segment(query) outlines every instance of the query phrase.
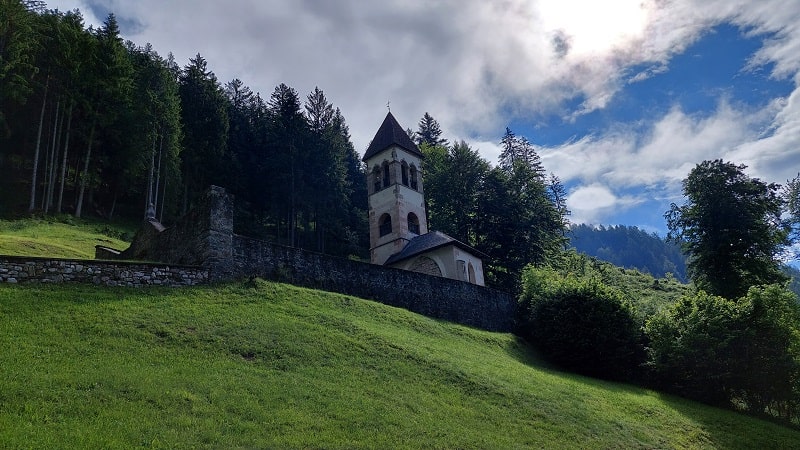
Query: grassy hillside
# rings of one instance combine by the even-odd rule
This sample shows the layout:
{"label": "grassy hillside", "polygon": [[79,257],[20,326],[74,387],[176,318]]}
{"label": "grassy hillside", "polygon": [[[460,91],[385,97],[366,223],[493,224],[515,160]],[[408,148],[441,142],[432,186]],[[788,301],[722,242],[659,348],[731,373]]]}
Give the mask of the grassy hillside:
{"label": "grassy hillside", "polygon": [[0,254],[15,256],[32,256],[93,259],[95,254],[95,245],[103,245],[118,249],[123,249],[127,248],[135,230],[134,226],[87,221],[64,216],[63,221],[55,220],[29,219],[10,221],[0,220]]}
{"label": "grassy hillside", "polygon": [[369,301],[261,281],[252,284],[184,289],[117,289],[88,286],[0,286],[0,447],[68,448],[193,447],[238,448],[800,448],[800,432],[642,389],[564,374],[546,367],[511,335],[485,332],[441,322]]}

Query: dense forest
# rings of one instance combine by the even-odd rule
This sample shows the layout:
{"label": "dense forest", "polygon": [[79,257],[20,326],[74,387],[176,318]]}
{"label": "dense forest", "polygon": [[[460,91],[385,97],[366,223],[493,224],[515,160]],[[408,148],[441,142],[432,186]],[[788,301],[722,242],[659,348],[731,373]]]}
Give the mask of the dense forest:
{"label": "dense forest", "polygon": [[[0,170],[0,214],[5,216],[69,214],[78,217],[89,215],[108,219],[141,220],[150,207],[165,225],[186,211],[210,184],[222,185],[237,197],[237,232],[329,254],[364,258],[368,253],[367,196],[364,169],[352,142],[343,112],[330,103],[321,89],[316,88],[303,99],[292,87],[280,83],[266,99],[238,79],[222,83],[199,53],[182,66],[170,55],[160,56],[152,47],[123,40],[113,13],[97,29],[85,27],[80,13],[46,10],[43,2],[14,0],[0,3]],[[487,266],[490,285],[514,287],[525,264],[543,262],[548,255],[563,248],[567,213],[564,191],[556,176],[547,176],[533,145],[507,129],[502,141],[504,150],[499,166],[493,167],[465,142],[447,143],[436,120],[426,112],[417,131],[407,130],[426,155],[423,170],[430,225],[478,248],[490,257]]]}
{"label": "dense forest", "polygon": [[667,273],[671,273],[675,278],[683,282],[687,282],[686,258],[678,243],[666,241],[654,233],[648,233],[636,227],[623,225],[594,227],[583,224],[570,226],[570,245],[578,251],[624,268],[636,269],[644,273],[648,273],[657,278],[665,277]]}
{"label": "dense forest", "polygon": [[148,46],[123,41],[113,13],[99,29],[85,28],[80,13],[43,10],[38,2],[3,2],[5,21],[0,32],[2,59],[0,111],[0,169],[5,175],[0,182],[0,206],[5,214],[19,213],[93,215],[109,218],[141,219],[151,204],[158,218],[167,223],[190,208],[196,197],[212,183],[228,188],[244,204],[254,205],[253,212],[241,225],[260,230],[283,243],[324,251],[329,244],[339,254],[361,248],[366,195],[361,178],[361,167],[342,112],[329,103],[321,90],[316,89],[302,102],[296,91],[281,83],[266,100],[237,79],[221,84],[199,53],[181,68],[170,54],[165,59]]}

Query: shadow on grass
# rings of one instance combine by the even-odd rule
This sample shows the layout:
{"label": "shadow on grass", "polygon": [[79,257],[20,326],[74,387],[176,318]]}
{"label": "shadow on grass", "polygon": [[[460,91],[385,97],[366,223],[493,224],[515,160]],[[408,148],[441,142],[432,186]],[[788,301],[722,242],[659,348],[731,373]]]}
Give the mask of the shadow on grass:
{"label": "shadow on grass", "polygon": [[[508,355],[520,362],[546,374],[561,377],[572,382],[611,393],[643,398],[650,397],[657,399],[664,411],[672,411],[696,426],[686,430],[686,444],[693,446],[710,444],[713,448],[760,448],[767,443],[770,448],[800,448],[800,430],[778,423],[727,409],[708,405],[639,385],[595,378],[568,371],[550,362],[538,351],[520,337],[515,337],[515,341],[504,348]],[[647,408],[643,402],[641,414],[648,414]]]}

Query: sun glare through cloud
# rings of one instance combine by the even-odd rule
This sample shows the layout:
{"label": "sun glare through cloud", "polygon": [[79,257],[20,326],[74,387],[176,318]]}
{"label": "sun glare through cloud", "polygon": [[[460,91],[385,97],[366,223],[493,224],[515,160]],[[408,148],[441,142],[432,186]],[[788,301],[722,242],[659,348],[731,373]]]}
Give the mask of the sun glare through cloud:
{"label": "sun glare through cloud", "polygon": [[647,3],[640,0],[618,0],[609,2],[570,0],[548,0],[532,3],[547,32],[560,33],[565,37],[568,48],[567,56],[575,58],[605,54],[617,47],[625,45],[632,40],[641,38],[648,22],[649,14]]}

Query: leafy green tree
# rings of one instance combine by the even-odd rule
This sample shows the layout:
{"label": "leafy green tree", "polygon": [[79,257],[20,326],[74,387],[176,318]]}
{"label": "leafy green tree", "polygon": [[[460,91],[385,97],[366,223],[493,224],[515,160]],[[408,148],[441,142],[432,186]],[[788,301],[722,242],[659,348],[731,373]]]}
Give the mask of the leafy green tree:
{"label": "leafy green tree", "polygon": [[519,205],[509,187],[508,174],[495,166],[488,173],[484,181],[478,188],[479,197],[477,215],[480,219],[476,225],[476,248],[491,257],[483,262],[488,285],[500,287],[507,290],[518,292],[521,269],[527,262],[522,263],[514,254],[519,247],[526,246],[527,242],[517,241]]}
{"label": "leafy green tree", "polygon": [[635,319],[636,315],[632,306],[624,300],[621,293],[592,277],[562,276],[554,269],[528,267],[523,273],[523,288],[518,332],[550,360],[570,370],[597,377],[626,380],[633,378],[644,359],[641,328]]}
{"label": "leafy green tree", "polygon": [[513,210],[514,230],[513,238],[519,243],[523,244],[510,249],[510,253],[514,266],[518,272],[527,264],[540,264],[544,262],[550,257],[561,252],[567,240],[564,236],[564,229],[562,213],[551,200],[543,170],[539,171],[537,167],[529,165],[525,160],[518,160],[506,171],[509,175],[508,180],[509,191],[512,197],[512,201],[515,206]]}
{"label": "leafy green tree", "polygon": [[745,409],[754,414],[776,416],[789,420],[797,417],[798,379],[800,372],[797,349],[800,342],[798,327],[800,318],[796,297],[781,285],[751,287],[745,296],[736,300],[730,300],[701,291],[682,298],[673,307],[654,316],[646,323],[646,332],[650,340],[648,364],[660,385],[679,394],[711,404]]}
{"label": "leafy green tree", "polygon": [[681,207],[673,203],[665,215],[669,229],[669,237],[681,241],[690,257],[689,264],[690,275],[697,287],[727,298],[736,298],[744,295],[750,286],[783,282],[785,278],[780,271],[775,256],[787,242],[787,228],[781,223],[782,200],[778,193],[779,186],[748,177],[744,172],[746,166],[716,160],[699,163],[683,182],[683,191],[688,201]]}
{"label": "leafy green tree", "polygon": [[490,169],[489,163],[481,157],[477,150],[472,149],[466,142],[461,141],[448,148],[440,145],[433,146],[423,143],[421,148],[425,155],[425,190],[428,203],[430,227],[448,234],[470,245],[476,245],[476,231],[477,223],[480,219],[477,214],[480,188]]}

